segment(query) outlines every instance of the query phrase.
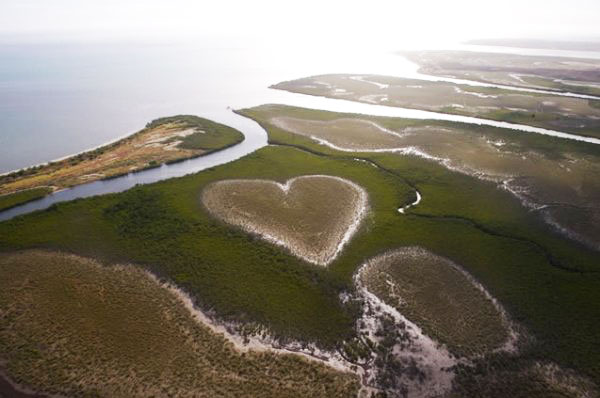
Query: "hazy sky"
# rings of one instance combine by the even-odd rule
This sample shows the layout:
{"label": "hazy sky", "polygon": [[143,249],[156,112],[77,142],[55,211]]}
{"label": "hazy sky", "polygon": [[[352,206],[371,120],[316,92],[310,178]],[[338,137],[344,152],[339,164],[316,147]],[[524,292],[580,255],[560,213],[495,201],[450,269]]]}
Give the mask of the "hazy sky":
{"label": "hazy sky", "polygon": [[492,37],[524,37],[561,39],[600,39],[600,0],[510,0],[494,1],[472,0],[434,1],[413,0],[367,1],[339,0],[305,0],[301,1],[253,0],[242,1],[222,0],[0,0],[0,40],[4,42],[18,40],[38,41],[59,40],[146,40],[209,37],[229,37],[258,40],[266,44],[305,43],[338,43],[346,45],[393,45],[397,42],[410,43]]}

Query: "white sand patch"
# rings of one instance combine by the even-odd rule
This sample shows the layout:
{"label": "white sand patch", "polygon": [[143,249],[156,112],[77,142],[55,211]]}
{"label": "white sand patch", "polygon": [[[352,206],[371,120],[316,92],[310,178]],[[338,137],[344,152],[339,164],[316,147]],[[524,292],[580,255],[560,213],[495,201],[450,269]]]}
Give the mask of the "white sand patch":
{"label": "white sand patch", "polygon": [[477,108],[481,110],[497,110],[501,109],[500,107],[496,106],[478,106]]}
{"label": "white sand patch", "polygon": [[[451,355],[446,349],[423,333],[422,329],[405,317],[394,308],[381,300],[367,289],[362,282],[361,277],[362,273],[373,264],[373,258],[361,266],[354,277],[358,292],[364,299],[365,303],[360,321],[365,327],[360,329],[365,336],[374,341],[379,341],[385,337],[378,336],[377,332],[380,328],[379,323],[382,316],[390,316],[399,327],[403,328],[410,339],[410,343],[395,342],[392,353],[401,362],[414,362],[419,370],[424,373],[425,377],[423,381],[413,380],[402,374],[395,375],[408,388],[408,397],[425,397],[440,396],[450,390],[454,374],[447,369],[457,364],[458,360]],[[372,366],[366,374],[366,384],[377,388],[375,380],[380,370]]]}
{"label": "white sand patch", "polygon": [[369,80],[362,76],[352,76],[349,78],[356,81],[360,81],[362,82],[371,84],[376,86],[381,89],[386,89],[391,85],[387,84],[380,83],[373,81]]}
{"label": "white sand patch", "polygon": [[331,84],[330,83],[318,80],[317,80],[313,82],[313,84],[321,86],[325,86],[326,88],[331,89],[333,88]]}
{"label": "white sand patch", "polygon": [[486,141],[487,143],[496,147],[501,147],[507,144],[506,143],[506,142],[502,140],[493,141],[493,140],[486,139]]}
{"label": "white sand patch", "polygon": [[194,128],[188,128],[190,129],[179,130],[175,130],[168,132],[170,133],[160,132],[154,133],[150,135],[140,144],[136,145],[138,147],[140,146],[157,147],[161,146],[161,144],[168,140],[175,138],[184,138],[193,134],[198,133],[205,133],[205,131],[200,129]]}
{"label": "white sand patch", "polygon": [[[164,145],[160,143],[156,142],[152,142],[154,143],[151,143],[144,145],[143,146],[149,148],[162,148]],[[142,146],[143,145],[135,145],[138,147]]]}
{"label": "white sand patch", "polygon": [[169,290],[185,307],[196,321],[202,325],[208,327],[213,333],[220,334],[232,344],[237,351],[242,352],[254,351],[263,352],[267,351],[282,354],[292,354],[299,355],[309,360],[318,362],[343,372],[348,372],[355,373],[353,364],[345,361],[342,356],[335,352],[322,350],[313,345],[299,342],[291,342],[284,345],[278,343],[263,330],[253,335],[243,336],[235,331],[240,325],[220,323],[196,307],[191,297],[185,292],[173,284],[159,280],[160,279],[148,271],[144,270],[147,275],[163,287]]}
{"label": "white sand patch", "polygon": [[398,212],[402,214],[405,214],[405,211],[412,207],[413,207],[419,204],[422,198],[422,197],[418,190],[415,190],[416,196],[416,200],[413,202],[405,206],[398,209]]}
{"label": "white sand patch", "polygon": [[176,140],[172,142],[166,145],[165,144],[163,150],[172,151],[179,150],[178,145],[182,143],[182,141]]}
{"label": "white sand patch", "polygon": [[529,193],[529,189],[522,185],[516,185],[512,184],[516,177],[508,178],[502,181],[499,187],[509,192],[515,196],[520,200],[521,204],[533,210],[538,210],[546,206],[535,202],[530,199]]}
{"label": "white sand patch", "polygon": [[102,173],[90,173],[92,174],[88,174],[79,176],[79,179],[86,180],[96,178],[102,178],[106,175]]}
{"label": "white sand patch", "polygon": [[490,95],[476,92],[466,91],[463,90],[458,87],[454,87],[454,89],[456,93],[470,95],[475,96],[481,98],[497,98],[500,96],[496,95]]}
{"label": "white sand patch", "polygon": [[355,161],[357,161],[368,164],[369,165],[374,168],[376,168],[378,169],[379,167],[370,161],[363,159],[358,158],[354,158]]}
{"label": "white sand patch", "polygon": [[509,74],[509,76],[513,79],[526,84],[526,83],[519,75],[512,73],[514,74]]}
{"label": "white sand patch", "polygon": [[359,97],[359,101],[361,101],[373,104],[378,104],[384,100],[388,101],[388,96],[384,94],[371,94],[369,95],[364,95]]}
{"label": "white sand patch", "polygon": [[205,133],[205,131],[198,128],[190,128],[183,130],[174,132],[170,137],[175,137],[175,136],[183,138],[191,135],[197,133]]}

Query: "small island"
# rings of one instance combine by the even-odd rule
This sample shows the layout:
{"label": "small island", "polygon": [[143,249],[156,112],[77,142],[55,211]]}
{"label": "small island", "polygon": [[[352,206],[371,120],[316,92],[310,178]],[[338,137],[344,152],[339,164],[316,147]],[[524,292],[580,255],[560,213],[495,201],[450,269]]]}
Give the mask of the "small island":
{"label": "small island", "polygon": [[144,129],[116,142],[53,162],[20,170],[0,176],[0,211],[43,197],[53,192],[81,184],[116,177],[130,173],[204,155],[227,148],[243,141],[244,137],[242,133],[235,129],[203,118],[191,115],[178,115],[157,119],[147,124]]}

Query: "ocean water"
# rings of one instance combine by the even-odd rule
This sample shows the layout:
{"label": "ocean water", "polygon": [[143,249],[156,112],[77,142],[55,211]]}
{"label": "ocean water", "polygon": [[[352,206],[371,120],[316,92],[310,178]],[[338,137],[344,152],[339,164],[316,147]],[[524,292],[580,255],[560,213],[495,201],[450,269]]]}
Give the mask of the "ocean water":
{"label": "ocean water", "polygon": [[0,173],[56,159],[94,147],[139,130],[149,121],[158,117],[186,113],[194,114],[227,123],[231,108],[248,107],[276,101],[281,94],[267,87],[280,81],[320,73],[397,72],[401,70],[402,59],[391,54],[376,54],[377,60],[387,56],[389,62],[368,65],[368,57],[328,50],[284,50],[265,47],[249,49],[237,45],[188,43],[184,44],[100,44],[6,45],[0,46],[0,162]]}

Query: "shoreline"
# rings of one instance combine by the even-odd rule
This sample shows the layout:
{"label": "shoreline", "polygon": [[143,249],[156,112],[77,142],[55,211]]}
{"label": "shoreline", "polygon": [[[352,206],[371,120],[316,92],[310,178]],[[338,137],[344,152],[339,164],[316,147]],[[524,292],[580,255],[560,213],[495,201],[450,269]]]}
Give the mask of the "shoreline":
{"label": "shoreline", "polygon": [[[0,181],[4,182],[2,187],[5,192],[1,196],[17,194],[40,188],[49,188],[45,195],[17,203],[0,211],[0,213],[47,197],[56,193],[99,181],[106,181],[161,167],[205,156],[236,146],[245,140],[246,136],[238,130],[214,121],[193,115],[177,115],[155,119],[150,122],[141,130],[122,136],[96,147],[49,162],[0,175]],[[154,148],[145,153],[147,137],[158,134],[165,139],[172,139],[170,131],[180,129],[178,124],[190,126],[208,125],[212,129],[211,136],[222,136],[217,143],[211,142],[216,138],[209,138],[207,142],[188,147],[178,147],[173,152],[169,147]],[[36,182],[45,184],[36,186]],[[184,142],[179,139],[179,145]]]}
{"label": "shoreline", "polygon": [[115,144],[132,136],[144,130],[144,128],[131,133],[127,133],[116,138],[91,148],[83,150],[82,151],[66,155],[65,156],[48,161],[24,167],[1,173],[0,172],[0,177],[3,177],[15,173],[28,170],[33,168],[42,167],[50,165],[54,163],[60,162],[68,159],[74,157],[106,147]]}

